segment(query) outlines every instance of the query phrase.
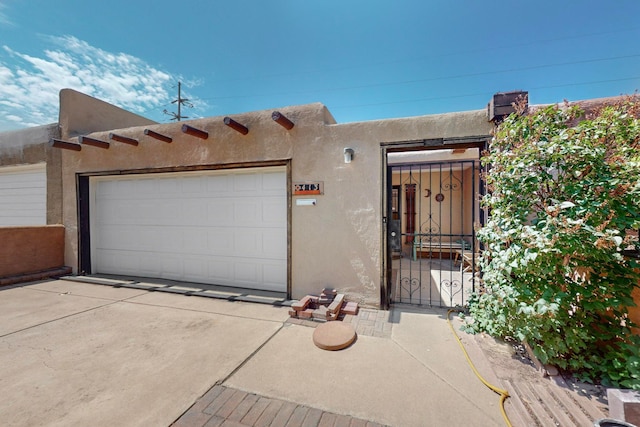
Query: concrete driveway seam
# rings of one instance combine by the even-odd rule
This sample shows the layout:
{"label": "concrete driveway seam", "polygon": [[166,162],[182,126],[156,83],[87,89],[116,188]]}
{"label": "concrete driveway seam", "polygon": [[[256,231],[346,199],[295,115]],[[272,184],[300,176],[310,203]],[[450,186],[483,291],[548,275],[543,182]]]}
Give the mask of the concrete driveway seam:
{"label": "concrete driveway seam", "polygon": [[485,408],[481,405],[477,405],[473,395],[466,395],[466,390],[462,389],[455,384],[448,380],[433,369],[417,357],[410,351],[392,337],[392,340],[398,347],[426,369],[431,372],[434,376],[438,378],[448,385],[467,400],[470,403],[484,413],[489,416],[494,415],[487,412]]}
{"label": "concrete driveway seam", "polygon": [[84,310],[79,311],[52,319],[17,330],[1,335],[0,334],[0,338],[4,338],[35,328],[39,327],[56,322],[66,319],[89,312],[106,307],[120,302],[122,301],[111,301],[102,305],[94,306]]}
{"label": "concrete driveway seam", "polygon": [[[256,317],[247,315],[243,315],[231,314],[220,311],[211,311],[201,310],[190,308],[178,307],[169,305],[150,303],[145,302],[133,301],[128,299],[121,302],[123,302],[138,305],[153,307],[167,308],[175,310],[187,311],[190,312],[208,314],[213,314],[220,315],[228,317],[244,319],[251,319],[255,320]],[[263,321],[283,324],[282,321],[266,319],[258,319]],[[139,296],[135,296],[134,298]]]}
{"label": "concrete driveway seam", "polygon": [[275,331],[260,345],[223,378],[215,382],[212,387],[195,400],[193,404],[182,413],[176,420],[177,421],[183,418],[187,418],[194,413],[199,412],[194,409],[201,400],[214,389],[218,387],[223,386],[226,381],[241,369],[266,345],[281,331],[284,326],[284,323]]}
{"label": "concrete driveway seam", "polygon": [[273,333],[259,346],[247,357],[234,369],[227,375],[222,379],[216,382],[216,385],[222,385],[231,377],[241,369],[258,353],[281,331],[284,328],[284,324],[280,324],[282,325]]}

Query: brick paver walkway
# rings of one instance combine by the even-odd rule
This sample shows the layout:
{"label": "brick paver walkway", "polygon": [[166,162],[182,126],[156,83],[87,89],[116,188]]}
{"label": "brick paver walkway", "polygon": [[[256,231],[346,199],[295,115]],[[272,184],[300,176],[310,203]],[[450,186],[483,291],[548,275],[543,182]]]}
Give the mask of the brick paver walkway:
{"label": "brick paver walkway", "polygon": [[[358,336],[372,336],[382,338],[390,338],[393,324],[389,322],[389,318],[391,311],[387,311],[371,309],[360,309],[357,315],[345,315],[341,317],[341,321],[351,324],[355,329]],[[315,327],[321,323],[316,320],[310,320],[295,318],[289,318],[286,323],[296,324],[311,327]]]}
{"label": "brick paver walkway", "polygon": [[229,427],[252,426],[295,427],[383,427],[379,424],[356,418],[323,411],[318,409],[281,400],[269,398],[223,386],[215,385],[203,396],[184,414],[174,423],[171,427]]}

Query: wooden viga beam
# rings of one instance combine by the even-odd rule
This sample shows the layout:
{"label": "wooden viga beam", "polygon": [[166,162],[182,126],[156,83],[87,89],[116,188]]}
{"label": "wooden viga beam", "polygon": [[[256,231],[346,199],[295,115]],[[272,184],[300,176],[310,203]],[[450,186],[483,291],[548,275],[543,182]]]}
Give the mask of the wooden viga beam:
{"label": "wooden viga beam", "polygon": [[107,149],[111,146],[108,142],[89,137],[85,136],[79,136],[79,141],[81,145],[88,145],[100,148]]}
{"label": "wooden viga beam", "polygon": [[52,147],[61,149],[65,149],[75,151],[81,151],[82,147],[80,144],[70,142],[54,138],[49,139],[49,145]]}
{"label": "wooden viga beam", "polygon": [[208,139],[209,135],[208,132],[201,130],[186,124],[183,124],[181,129],[183,133],[202,139]]}
{"label": "wooden viga beam", "polygon": [[109,139],[120,142],[135,146],[138,146],[139,142],[138,140],[133,138],[127,137],[113,133],[109,133]]}
{"label": "wooden viga beam", "polygon": [[149,129],[144,129],[144,134],[158,140],[170,143],[172,142],[172,138],[168,136],[161,134]]}
{"label": "wooden viga beam", "polygon": [[290,130],[294,127],[294,123],[281,113],[278,111],[274,111],[272,114],[272,119],[277,123],[285,128],[285,129]]}
{"label": "wooden viga beam", "polygon": [[247,127],[230,118],[231,117],[225,117],[223,120],[225,125],[229,126],[230,127],[240,133],[244,135],[248,134],[249,130]]}

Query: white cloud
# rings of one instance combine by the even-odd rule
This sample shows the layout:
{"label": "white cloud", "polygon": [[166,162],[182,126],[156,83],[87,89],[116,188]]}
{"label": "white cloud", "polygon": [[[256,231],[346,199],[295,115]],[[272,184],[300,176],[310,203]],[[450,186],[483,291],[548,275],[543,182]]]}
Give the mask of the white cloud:
{"label": "white cloud", "polygon": [[[140,59],[125,53],[113,53],[102,50],[72,36],[55,37],[51,36],[45,39],[53,45],[53,49],[44,50],[43,55],[33,56],[16,51],[5,45],[0,53],[0,100],[0,131],[15,128],[16,124],[23,126],[56,122],[58,117],[58,102],[59,91],[64,88],[71,88],[142,115],[148,110],[159,110],[173,98],[175,78],[168,73],[152,66]],[[0,21],[2,18],[2,8],[0,3]]]}
{"label": "white cloud", "polygon": [[0,25],[13,26],[15,25],[8,17],[6,13],[3,11],[8,7],[3,3],[5,2],[0,2]]}

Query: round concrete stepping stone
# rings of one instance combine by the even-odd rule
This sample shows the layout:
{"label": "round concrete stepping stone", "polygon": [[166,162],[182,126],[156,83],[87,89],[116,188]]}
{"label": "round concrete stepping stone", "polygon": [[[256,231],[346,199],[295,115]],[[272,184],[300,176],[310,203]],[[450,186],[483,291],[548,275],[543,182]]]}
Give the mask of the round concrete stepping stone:
{"label": "round concrete stepping stone", "polygon": [[313,341],[316,346],[322,349],[332,351],[344,349],[353,343],[356,338],[356,333],[354,328],[350,324],[346,324],[340,321],[330,321],[316,327],[313,336]]}

